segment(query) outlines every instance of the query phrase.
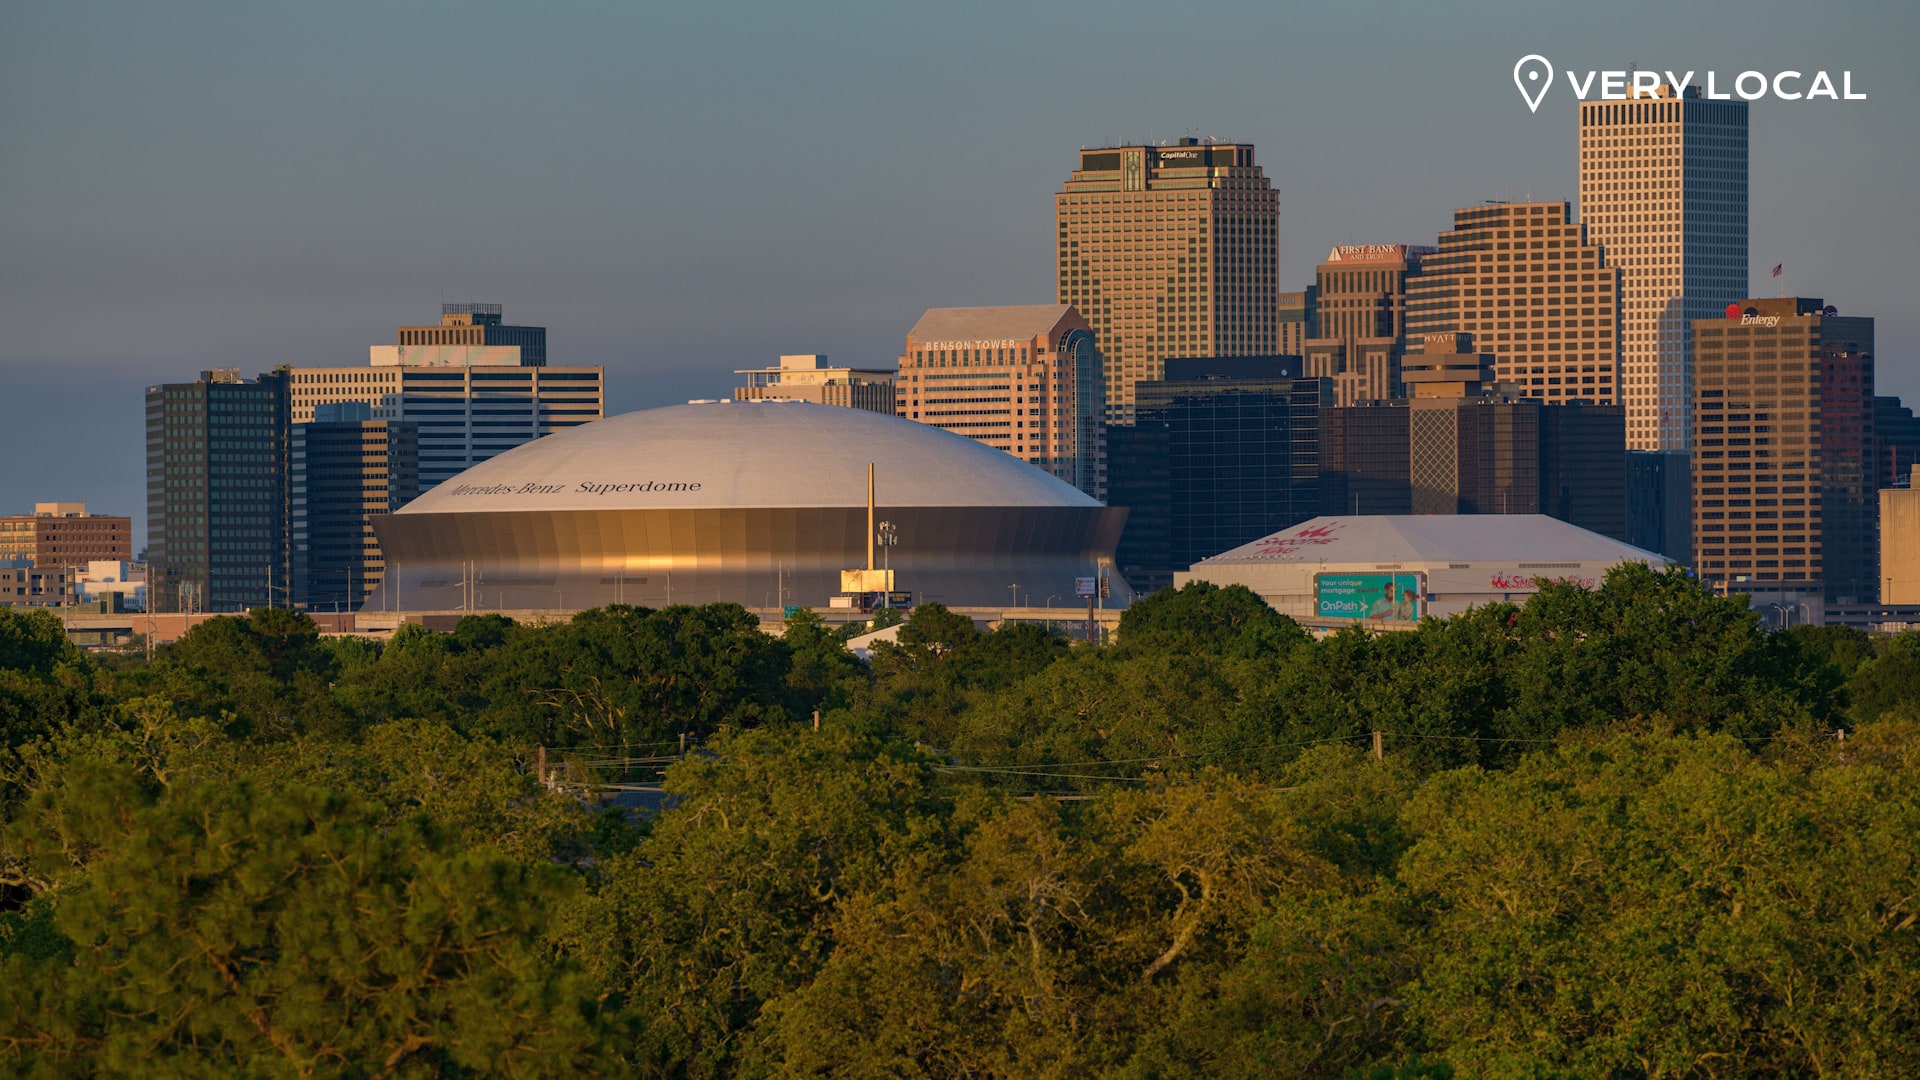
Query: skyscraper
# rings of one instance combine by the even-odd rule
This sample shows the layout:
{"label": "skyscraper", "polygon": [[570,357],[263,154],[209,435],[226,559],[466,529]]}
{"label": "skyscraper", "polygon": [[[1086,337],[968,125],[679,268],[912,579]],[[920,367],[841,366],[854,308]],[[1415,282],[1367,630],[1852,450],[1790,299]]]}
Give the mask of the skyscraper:
{"label": "skyscraper", "polygon": [[1408,346],[1407,304],[1410,279],[1420,272],[1421,258],[1435,249],[1427,246],[1391,244],[1335,247],[1317,271],[1315,316],[1318,335],[1305,340],[1306,375],[1333,380],[1335,399],[1343,406],[1401,396],[1401,365]]}
{"label": "skyscraper", "polygon": [[441,325],[398,328],[397,344],[370,346],[368,367],[286,368],[294,424],[310,422],[318,405],[358,401],[371,407],[371,419],[412,421],[418,426],[422,491],[490,457],[548,433],[604,418],[604,368],[547,366],[545,328],[503,325],[500,304],[444,304]]}
{"label": "skyscraper", "polygon": [[973,438],[1042,468],[1098,500],[1106,498],[1105,394],[1100,353],[1086,320],[1069,305],[929,309],[908,334],[896,377],[897,415]]}
{"label": "skyscraper", "polygon": [[1170,585],[1173,573],[1204,559],[1318,515],[1319,414],[1332,400],[1328,381],[1300,377],[1297,356],[1169,359],[1164,380],[1138,386],[1135,424],[1109,429],[1109,503],[1130,511],[1115,561],[1137,591]]}
{"label": "skyscraper", "polygon": [[1816,298],[1743,299],[1719,318],[1696,321],[1695,446],[1692,472],[1694,565],[1699,578],[1744,591],[1817,591],[1840,603],[1872,603],[1878,586],[1875,522],[1877,468],[1874,432],[1874,319],[1842,316]]}
{"label": "skyscraper", "polygon": [[1493,203],[1455,210],[1453,229],[1438,236],[1437,251],[1420,259],[1420,273],[1408,283],[1407,318],[1409,335],[1416,339],[1432,333],[1470,333],[1482,351],[1493,354],[1496,380],[1511,387],[1511,392],[1556,403],[1576,401],[1611,405],[1616,395],[1618,274],[1579,224],[1572,223],[1566,202]]}
{"label": "skyscraper", "polygon": [[1130,145],[1081,151],[1076,169],[1056,197],[1058,302],[1076,307],[1092,328],[1105,360],[1107,418],[1131,423],[1136,383],[1161,379],[1168,357],[1269,355],[1276,352],[1277,197],[1248,144],[1205,144],[1189,137],[1172,146]]}
{"label": "skyscraper", "polygon": [[289,578],[287,455],[289,433],[285,377],[278,372],[243,381],[234,369],[206,371],[195,382],[150,386],[146,393],[149,595],[153,610],[237,611],[286,601]]}
{"label": "skyscraper", "polygon": [[1703,99],[1697,87],[1662,86],[1652,96],[1628,101],[1585,101],[1580,104],[1580,208],[1589,241],[1603,247],[1607,263],[1620,270],[1620,401],[1627,407],[1627,444],[1631,450],[1685,452],[1691,445],[1689,418],[1692,396],[1692,324],[1713,316],[1746,293],[1748,272],[1748,103]]}
{"label": "skyscraper", "polygon": [[1877,487],[1884,489],[1910,485],[1913,466],[1920,463],[1920,418],[1896,396],[1876,396],[1874,400],[1874,433],[1877,446]]}
{"label": "skyscraper", "polygon": [[292,573],[294,602],[312,610],[354,610],[383,579],[384,563],[370,518],[396,510],[419,494],[417,427],[412,422],[370,419],[370,407],[358,402],[319,406],[315,422],[293,425],[290,456]]}

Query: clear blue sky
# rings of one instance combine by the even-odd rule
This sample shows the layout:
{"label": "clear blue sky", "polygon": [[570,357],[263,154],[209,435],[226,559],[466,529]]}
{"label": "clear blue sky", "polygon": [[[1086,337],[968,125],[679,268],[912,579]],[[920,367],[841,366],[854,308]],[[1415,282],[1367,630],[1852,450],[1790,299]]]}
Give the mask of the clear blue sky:
{"label": "clear blue sky", "polygon": [[732,370],[811,350],[856,363],[890,363],[906,331],[927,306],[1052,302],[1051,201],[1081,145],[1197,134],[1251,140],[1281,196],[1281,281],[1301,288],[1333,243],[1430,242],[1456,209],[1492,197],[1576,198],[1575,106],[1563,82],[1530,114],[1511,82],[1514,60],[1537,51],[1562,68],[1850,71],[1866,102],[1755,103],[1752,120],[1751,235],[1756,292],[1775,292],[1766,269],[1784,261],[1789,289],[1877,319],[1880,390],[1920,398],[1916,285],[1920,6],[1908,0],[1847,3],[1238,3],[922,4],[865,4],[43,4],[12,7],[0,35],[0,475],[0,510],[58,498],[143,516],[141,389],[210,367],[359,363],[402,322],[433,321],[441,299],[502,301],[509,319],[547,325],[552,362],[606,364],[613,412],[728,393]]}

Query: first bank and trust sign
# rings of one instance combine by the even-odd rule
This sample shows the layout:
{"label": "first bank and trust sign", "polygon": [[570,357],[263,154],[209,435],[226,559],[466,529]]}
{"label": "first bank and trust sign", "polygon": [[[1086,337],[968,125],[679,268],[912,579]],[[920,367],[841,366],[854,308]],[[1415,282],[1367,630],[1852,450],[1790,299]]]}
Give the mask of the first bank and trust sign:
{"label": "first bank and trust sign", "polygon": [[597,495],[620,493],[665,492],[698,492],[703,485],[699,482],[653,481],[621,483],[582,481],[570,489],[565,483],[551,484],[532,482],[520,485],[503,484],[485,485],[460,484],[447,493],[451,496],[539,495],[570,493]]}

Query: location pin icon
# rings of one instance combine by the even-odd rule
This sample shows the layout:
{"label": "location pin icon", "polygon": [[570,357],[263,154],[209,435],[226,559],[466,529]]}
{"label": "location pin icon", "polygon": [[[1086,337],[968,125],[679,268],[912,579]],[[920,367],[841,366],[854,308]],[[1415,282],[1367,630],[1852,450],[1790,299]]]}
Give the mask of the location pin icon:
{"label": "location pin icon", "polygon": [[1553,67],[1546,58],[1538,54],[1527,54],[1515,64],[1513,76],[1515,82],[1532,112],[1536,112],[1553,79]]}

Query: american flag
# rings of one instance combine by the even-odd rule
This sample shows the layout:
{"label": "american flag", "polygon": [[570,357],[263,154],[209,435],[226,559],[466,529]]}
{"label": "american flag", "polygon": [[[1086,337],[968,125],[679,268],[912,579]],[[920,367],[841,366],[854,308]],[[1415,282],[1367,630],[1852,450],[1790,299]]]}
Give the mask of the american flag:
{"label": "american flag", "polygon": [[1783,264],[1776,264],[1771,271],[1771,276],[1777,278],[1781,276],[1783,271]]}

